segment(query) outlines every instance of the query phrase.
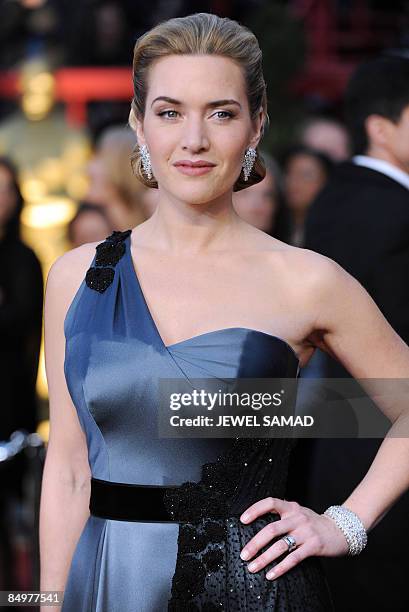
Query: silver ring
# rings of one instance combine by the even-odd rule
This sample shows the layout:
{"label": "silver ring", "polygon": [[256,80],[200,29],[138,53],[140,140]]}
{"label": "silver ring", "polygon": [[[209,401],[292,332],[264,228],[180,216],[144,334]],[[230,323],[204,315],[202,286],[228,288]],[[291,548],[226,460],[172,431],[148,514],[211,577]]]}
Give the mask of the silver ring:
{"label": "silver ring", "polygon": [[288,546],[288,552],[290,552],[297,548],[297,543],[294,537],[290,535],[286,535],[281,538],[282,539],[286,542],[286,543]]}

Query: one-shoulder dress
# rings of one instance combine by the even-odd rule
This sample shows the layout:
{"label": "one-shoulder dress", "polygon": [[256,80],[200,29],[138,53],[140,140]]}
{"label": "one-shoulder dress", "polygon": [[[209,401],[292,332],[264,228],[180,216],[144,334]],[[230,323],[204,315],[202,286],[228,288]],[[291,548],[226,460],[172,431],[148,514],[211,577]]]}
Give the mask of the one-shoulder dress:
{"label": "one-shoulder dress", "polygon": [[285,498],[288,463],[295,438],[254,439],[168,438],[158,436],[157,379],[162,378],[197,378],[276,377],[297,379],[300,367],[296,353],[284,339],[258,330],[240,327],[218,329],[166,346],[161,337],[149,310],[137,276],[131,253],[131,230],[114,232],[98,245],[89,269],[69,307],[64,321],[65,347],[64,371],[69,392],[86,438],[92,479],[131,485],[175,486],[176,496],[171,503],[178,509],[172,522],[108,519],[90,513],[74,551],[64,593],[62,612],[217,612],[265,612],[330,612],[333,604],[319,557],[309,557],[277,579],[270,581],[265,578],[266,570],[251,574],[239,555],[246,542],[273,518],[271,513],[245,526],[239,519],[241,513],[255,501],[269,496]]}

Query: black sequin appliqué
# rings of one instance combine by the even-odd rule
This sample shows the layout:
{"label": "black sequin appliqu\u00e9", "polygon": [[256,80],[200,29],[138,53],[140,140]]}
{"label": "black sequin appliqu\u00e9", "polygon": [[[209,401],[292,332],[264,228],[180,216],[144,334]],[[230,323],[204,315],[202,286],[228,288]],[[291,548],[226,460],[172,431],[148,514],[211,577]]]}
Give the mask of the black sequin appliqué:
{"label": "black sequin appliqu\u00e9", "polygon": [[[177,488],[170,490],[164,501],[173,518],[180,522],[177,545],[178,551],[167,612],[262,612],[266,611],[279,612],[329,612],[334,610],[323,572],[316,557],[309,557],[276,581],[266,581],[265,574],[281,559],[276,560],[259,572],[253,574],[248,571],[246,562],[240,559],[240,552],[244,545],[264,527],[281,518],[275,511],[265,514],[252,523],[246,525],[240,522],[240,514],[254,502],[268,496],[284,498],[289,457],[295,441],[288,439],[244,439],[236,438],[224,453],[218,456],[214,462],[203,464],[200,482],[186,482]],[[263,552],[277,540],[278,536],[259,552]]]}
{"label": "black sequin appliqu\u00e9", "polygon": [[96,250],[95,265],[90,267],[87,272],[85,279],[87,286],[101,293],[103,293],[113,281],[115,272],[114,268],[125,253],[125,247],[124,240],[130,235],[132,230],[130,229],[123,231],[114,231],[101,243],[97,245]]}
{"label": "black sequin appliqu\u00e9", "polygon": [[243,464],[255,450],[268,444],[268,439],[241,439],[237,438],[229,450],[220,455],[215,462],[207,463],[202,466],[202,478],[200,482],[186,482],[174,489],[167,491],[164,498],[164,503],[173,520],[191,522],[206,518],[226,518],[231,516],[231,502],[243,475]]}
{"label": "black sequin appliqu\u00e9", "polygon": [[[268,444],[268,440],[262,439],[254,440],[236,438],[228,449],[217,457],[216,461],[204,464],[202,468],[202,479],[198,482],[186,482],[174,490],[170,489],[164,497],[164,503],[173,518],[181,522],[178,539],[178,555],[175,572],[172,583],[172,596],[168,603],[168,612],[220,609],[219,602],[215,603],[205,599],[200,601],[206,589],[205,585],[206,577],[213,576],[216,583],[223,580],[220,572],[225,569],[226,540],[228,533],[226,519],[238,511],[233,509],[232,503],[243,476],[243,463],[249,461],[255,450]],[[194,579],[195,587],[190,583]]]}

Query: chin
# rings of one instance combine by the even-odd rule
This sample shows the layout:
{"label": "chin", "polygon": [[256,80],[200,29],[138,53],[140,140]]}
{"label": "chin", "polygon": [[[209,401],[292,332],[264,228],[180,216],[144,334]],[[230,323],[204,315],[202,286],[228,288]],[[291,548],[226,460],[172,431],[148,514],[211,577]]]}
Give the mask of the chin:
{"label": "chin", "polygon": [[184,185],[182,189],[180,183],[175,189],[171,189],[170,192],[179,199],[196,205],[204,204],[213,200],[220,196],[226,190],[220,189],[216,189],[215,186],[194,184],[192,183]]}

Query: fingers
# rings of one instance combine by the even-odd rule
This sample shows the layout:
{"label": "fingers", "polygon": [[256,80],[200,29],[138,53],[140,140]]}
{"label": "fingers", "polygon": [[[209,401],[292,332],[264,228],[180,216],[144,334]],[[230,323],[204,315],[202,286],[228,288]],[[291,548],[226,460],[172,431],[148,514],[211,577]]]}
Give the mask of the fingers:
{"label": "fingers", "polygon": [[[285,558],[266,574],[266,579],[274,579],[286,572],[308,556],[322,554],[322,528],[319,523],[323,520],[313,510],[306,508],[295,502],[270,497],[259,501],[249,507],[241,517],[242,522],[250,522],[267,513],[277,511],[281,519],[268,524],[262,529],[245,545],[240,555],[243,560],[252,560],[246,567],[252,573],[260,571],[285,554]],[[297,546],[295,550],[290,552],[287,542],[280,536],[291,535],[295,539]],[[253,559],[260,550],[277,537],[280,538],[260,555]]]}
{"label": "fingers", "polygon": [[[248,564],[247,568],[251,573],[257,572],[264,568],[277,558],[287,553],[287,556],[292,555],[299,550],[304,542],[301,535],[295,531],[290,534],[296,539],[297,544],[297,548],[293,553],[288,553],[288,545],[284,539],[280,539],[271,546],[269,548],[250,563]],[[296,560],[297,554],[294,560]]]}
{"label": "fingers", "polygon": [[271,570],[267,572],[266,577],[269,581],[277,578],[285,573],[294,567],[303,560],[308,557],[314,554],[310,544],[309,543],[305,543],[292,552],[287,554],[287,556]]}
{"label": "fingers", "polygon": [[[297,526],[297,520],[293,517],[288,518],[275,521],[268,524],[255,535],[245,546],[240,553],[240,557],[244,560],[249,560],[261,549],[272,540],[278,536],[286,534]],[[285,550],[289,549],[285,543]]]}
{"label": "fingers", "polygon": [[299,510],[301,506],[296,502],[288,501],[278,498],[269,497],[258,501],[252,505],[241,515],[240,520],[244,523],[249,523],[266,513],[275,511],[281,515]]}

